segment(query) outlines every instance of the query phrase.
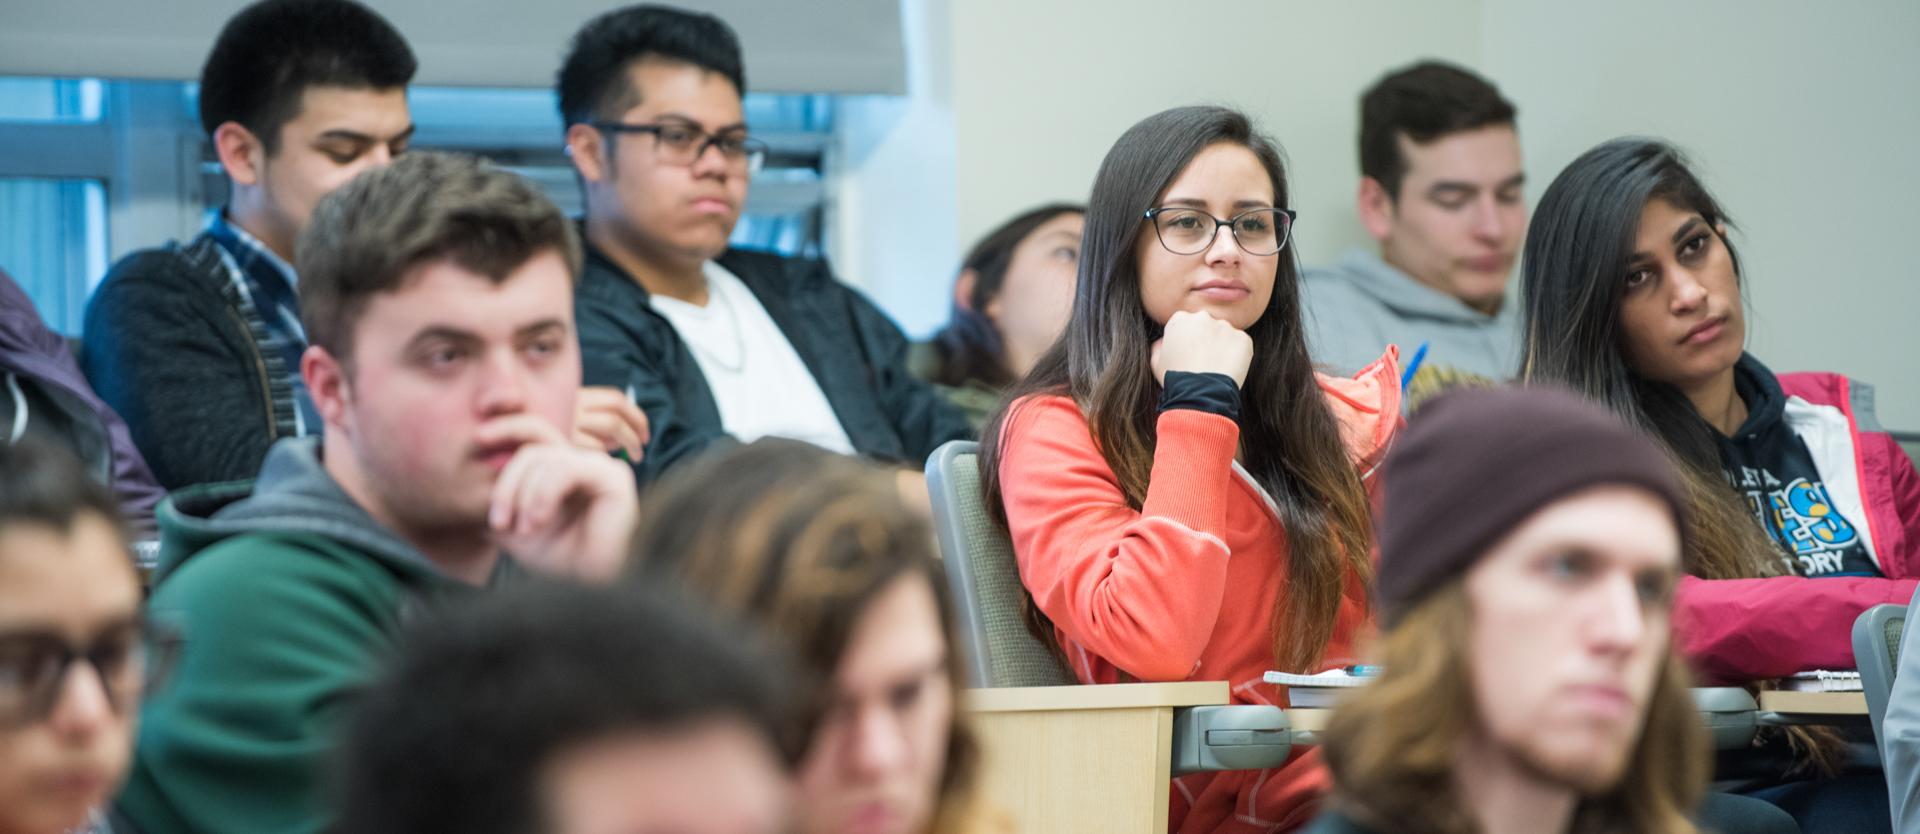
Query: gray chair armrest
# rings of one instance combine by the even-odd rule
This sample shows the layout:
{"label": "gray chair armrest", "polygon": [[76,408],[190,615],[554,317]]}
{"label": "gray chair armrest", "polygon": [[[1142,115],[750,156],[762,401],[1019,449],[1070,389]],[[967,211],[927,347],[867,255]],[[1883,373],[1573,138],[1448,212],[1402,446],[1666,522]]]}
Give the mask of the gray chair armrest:
{"label": "gray chair armrest", "polygon": [[1732,750],[1744,748],[1751,744],[1758,728],[1758,703],[1750,692],[1738,687],[1693,688],[1692,695],[1697,708],[1712,738],[1715,750]]}
{"label": "gray chair armrest", "polygon": [[1287,713],[1279,707],[1258,705],[1223,705],[1180,708],[1174,712],[1172,734],[1172,774],[1177,776],[1200,772],[1260,769],[1278,767],[1285,763],[1293,747],[1293,735]]}

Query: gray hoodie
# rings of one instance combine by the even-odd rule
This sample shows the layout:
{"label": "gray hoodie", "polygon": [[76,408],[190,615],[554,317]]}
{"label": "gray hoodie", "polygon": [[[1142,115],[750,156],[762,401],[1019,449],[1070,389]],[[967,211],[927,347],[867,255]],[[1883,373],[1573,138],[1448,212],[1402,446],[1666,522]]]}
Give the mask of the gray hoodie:
{"label": "gray hoodie", "polygon": [[1389,343],[1398,345],[1403,369],[1423,342],[1428,345],[1420,379],[1450,380],[1465,375],[1503,382],[1517,375],[1520,344],[1519,322],[1512,303],[1506,304],[1497,316],[1487,316],[1454,297],[1422,284],[1363,248],[1348,250],[1334,267],[1306,270],[1301,283],[1301,311],[1313,361],[1342,374],[1352,374],[1378,358]]}

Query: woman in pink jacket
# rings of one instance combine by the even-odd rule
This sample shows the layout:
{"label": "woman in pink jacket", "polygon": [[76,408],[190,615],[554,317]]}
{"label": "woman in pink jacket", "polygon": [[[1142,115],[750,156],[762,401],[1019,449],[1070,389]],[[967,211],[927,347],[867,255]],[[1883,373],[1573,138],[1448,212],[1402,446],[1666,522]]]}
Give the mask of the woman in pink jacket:
{"label": "woman in pink jacket", "polygon": [[[1369,504],[1363,481],[1397,422],[1399,395],[1391,354],[1350,380],[1315,375],[1302,337],[1287,182],[1277,149],[1238,112],[1212,106],[1163,111],[1128,129],[1105,158],[1091,193],[1072,315],[1065,333],[1010,396],[1013,403],[990,423],[982,442],[989,500],[1003,509],[1023,582],[1071,668],[1082,682],[1226,680],[1237,703],[1285,705],[1286,691],[1261,679],[1271,669],[1312,672],[1353,660],[1365,624],[1371,547]],[[1317,753],[1303,753],[1276,770],[1186,775],[1171,786],[1169,830],[1186,834],[1288,831],[1310,820],[1329,779]]]}
{"label": "woman in pink jacket", "polygon": [[[1851,627],[1861,612],[1880,603],[1907,604],[1920,576],[1920,476],[1896,443],[1874,423],[1868,387],[1834,374],[1775,374],[1744,350],[1745,321],[1738,259],[1727,236],[1727,217],[1674,147],[1649,139],[1619,139],[1594,148],[1569,165],[1547,189],[1535,210],[1524,254],[1525,380],[1565,384],[1613,408],[1660,439],[1686,475],[1693,511],[1674,620],[1676,643],[1706,683],[1747,683],[1815,669],[1852,669]],[[1832,764],[1842,745],[1833,733],[1800,733],[1819,759]],[[1878,825],[1843,830],[1885,829],[1885,786],[1879,783]],[[1780,802],[1801,817],[1803,797]]]}

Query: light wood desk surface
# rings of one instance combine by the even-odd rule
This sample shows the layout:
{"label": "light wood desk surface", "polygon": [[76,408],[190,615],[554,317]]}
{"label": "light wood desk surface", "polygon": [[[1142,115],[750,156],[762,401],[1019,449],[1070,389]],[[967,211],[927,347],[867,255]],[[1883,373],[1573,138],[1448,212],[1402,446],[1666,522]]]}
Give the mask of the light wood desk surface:
{"label": "light wood desk surface", "polygon": [[[1758,706],[1760,711],[1806,716],[1867,716],[1867,707],[1863,692],[1805,692],[1766,690],[1759,693]],[[1292,729],[1296,731],[1316,732],[1324,730],[1332,709],[1296,708],[1287,711]]]}
{"label": "light wood desk surface", "polygon": [[1807,692],[1767,690],[1759,694],[1759,708],[1763,711],[1808,715],[1862,716],[1867,715],[1867,706],[1863,692]]}

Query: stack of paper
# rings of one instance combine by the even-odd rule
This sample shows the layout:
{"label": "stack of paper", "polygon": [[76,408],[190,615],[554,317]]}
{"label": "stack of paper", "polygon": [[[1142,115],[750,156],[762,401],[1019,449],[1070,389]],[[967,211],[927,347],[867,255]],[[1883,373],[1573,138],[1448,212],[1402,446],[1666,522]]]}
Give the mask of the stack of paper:
{"label": "stack of paper", "polygon": [[1863,687],[1860,674],[1856,671],[1839,671],[1815,670],[1801,673],[1780,680],[1779,689],[1789,691],[1816,692],[1855,692],[1862,691]]}
{"label": "stack of paper", "polygon": [[1345,668],[1337,668],[1313,675],[1303,675],[1272,671],[1267,672],[1264,677],[1266,682],[1288,687],[1288,698],[1290,706],[1296,708],[1323,708],[1335,706],[1345,694],[1364,685],[1374,677],[1373,673],[1354,674]]}

